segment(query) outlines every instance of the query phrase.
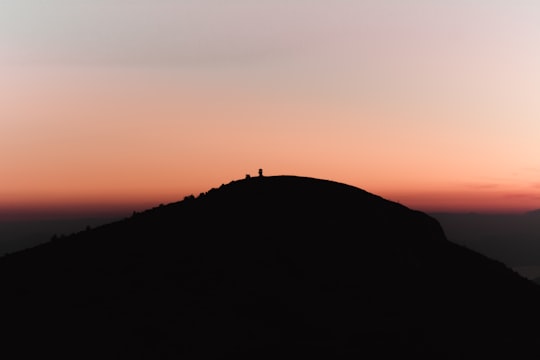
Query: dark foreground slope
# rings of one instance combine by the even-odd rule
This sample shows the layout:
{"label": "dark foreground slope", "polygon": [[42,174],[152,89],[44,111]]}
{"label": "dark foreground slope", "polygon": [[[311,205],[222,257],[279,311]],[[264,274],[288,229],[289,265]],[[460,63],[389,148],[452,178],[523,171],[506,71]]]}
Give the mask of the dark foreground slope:
{"label": "dark foreground slope", "polygon": [[492,260],[447,241],[438,223],[433,218],[353,187],[329,181],[283,176],[236,181],[195,198],[156,208],[124,220],[67,237],[0,259],[0,305],[3,313],[0,320],[2,352],[13,351],[22,357],[89,359],[213,359],[233,357],[251,359],[310,358],[538,359],[540,288]]}

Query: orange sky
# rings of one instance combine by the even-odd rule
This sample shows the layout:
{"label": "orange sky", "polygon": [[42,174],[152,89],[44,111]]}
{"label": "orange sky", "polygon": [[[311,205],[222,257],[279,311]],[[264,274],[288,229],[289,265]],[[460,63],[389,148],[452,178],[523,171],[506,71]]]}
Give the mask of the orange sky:
{"label": "orange sky", "polygon": [[32,209],[139,209],[196,194],[264,168],[267,175],[291,174],[318,177],[348,183],[411,207],[429,211],[524,211],[540,208],[540,164],[538,155],[540,74],[539,5],[470,5],[459,1],[428,5],[419,1],[408,7],[391,1],[356,3],[341,1],[260,2],[258,6],[242,0],[228,6],[207,0],[176,5],[157,5],[145,0],[107,5],[101,1],[66,6],[59,0],[52,0],[46,11],[34,0],[24,3],[9,0],[0,5],[0,199],[0,216]]}

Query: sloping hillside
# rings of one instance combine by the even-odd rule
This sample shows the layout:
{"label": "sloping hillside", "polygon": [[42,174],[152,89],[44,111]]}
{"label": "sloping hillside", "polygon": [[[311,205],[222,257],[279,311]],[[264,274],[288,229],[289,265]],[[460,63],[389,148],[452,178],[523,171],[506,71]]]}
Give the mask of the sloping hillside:
{"label": "sloping hillside", "polygon": [[538,357],[540,287],[520,277],[500,263],[447,241],[439,223],[429,216],[351,186],[330,181],[292,176],[275,176],[234,181],[200,196],[135,214],[131,218],[68,236],[0,259],[0,303],[5,312],[2,316],[3,348],[21,356],[87,359],[257,358],[398,358],[409,357],[431,359],[521,359]]}

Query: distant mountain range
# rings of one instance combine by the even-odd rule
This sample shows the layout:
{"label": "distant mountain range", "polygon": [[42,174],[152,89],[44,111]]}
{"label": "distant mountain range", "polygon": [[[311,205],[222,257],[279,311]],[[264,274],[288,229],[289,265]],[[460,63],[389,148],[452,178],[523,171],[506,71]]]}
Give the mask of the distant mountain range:
{"label": "distant mountain range", "polygon": [[115,216],[111,215],[95,216],[84,216],[72,218],[63,218],[60,214],[56,218],[43,220],[35,219],[27,220],[23,219],[13,220],[0,220],[0,256],[34,246],[49,241],[54,234],[68,234],[90,227],[95,227],[121,219],[130,213],[126,212],[123,216],[119,215]]}
{"label": "distant mountain range", "polygon": [[290,176],[274,176],[237,180],[201,195],[138,213],[129,218],[55,239],[50,242],[0,258],[0,305],[4,312],[0,320],[2,351],[6,358],[105,359],[274,359],[278,358],[453,359],[536,359],[540,357],[540,288],[500,263],[447,240],[440,224],[432,217],[349,185],[318,179]]}
{"label": "distant mountain range", "polygon": [[459,213],[436,213],[430,214],[440,222],[449,240],[481,253],[493,259],[500,261],[513,268],[518,269],[530,278],[540,276],[540,211],[532,211],[527,213],[517,214],[491,214]]}
{"label": "distant mountain range", "polygon": [[527,214],[532,215],[540,215],[540,209],[535,209],[537,210],[534,210],[527,212]]}

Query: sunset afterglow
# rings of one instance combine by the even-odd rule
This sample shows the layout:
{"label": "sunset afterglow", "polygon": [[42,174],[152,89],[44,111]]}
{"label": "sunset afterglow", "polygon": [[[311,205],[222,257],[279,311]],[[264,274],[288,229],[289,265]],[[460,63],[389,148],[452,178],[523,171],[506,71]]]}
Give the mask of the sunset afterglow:
{"label": "sunset afterglow", "polygon": [[10,0],[0,3],[0,217],[39,211],[76,212],[139,209],[184,198],[264,169],[266,175],[288,174],[315,177],[347,183],[419,210],[442,211],[520,212],[540,208],[540,103],[537,98],[540,93],[540,3],[529,1],[495,2],[437,1],[236,1],[112,1]]}

